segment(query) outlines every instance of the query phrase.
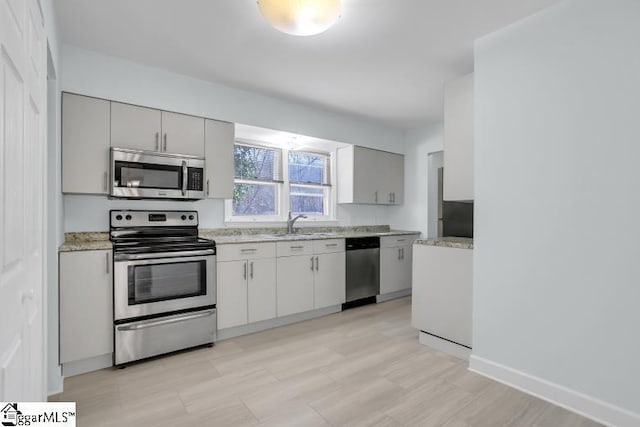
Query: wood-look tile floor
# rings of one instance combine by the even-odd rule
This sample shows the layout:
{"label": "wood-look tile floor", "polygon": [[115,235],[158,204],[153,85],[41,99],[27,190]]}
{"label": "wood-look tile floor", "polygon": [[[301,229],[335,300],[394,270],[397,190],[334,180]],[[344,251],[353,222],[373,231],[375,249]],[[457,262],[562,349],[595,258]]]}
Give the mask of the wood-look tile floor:
{"label": "wood-look tile floor", "polygon": [[123,370],[107,369],[65,379],[65,392],[51,397],[56,401],[77,401],[78,426],[302,426],[444,426],[448,427],[493,426],[594,426],[599,425],[575,414],[470,372],[466,363],[418,344],[417,333],[410,325],[410,298],[406,298],[375,305],[366,306],[329,316],[220,342],[213,347],[195,350],[132,365]]}

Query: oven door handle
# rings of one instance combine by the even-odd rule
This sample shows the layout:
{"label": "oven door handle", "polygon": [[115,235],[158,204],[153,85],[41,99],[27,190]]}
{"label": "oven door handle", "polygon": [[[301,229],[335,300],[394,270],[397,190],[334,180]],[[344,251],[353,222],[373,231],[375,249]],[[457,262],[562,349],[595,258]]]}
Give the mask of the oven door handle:
{"label": "oven door handle", "polygon": [[188,174],[188,170],[186,161],[182,161],[182,197],[186,196],[187,188]]}
{"label": "oven door handle", "polygon": [[117,253],[113,256],[115,261],[141,260],[150,259],[166,259],[187,257],[206,256],[215,255],[215,249],[204,249],[206,250],[184,251],[171,252],[155,253],[147,253],[135,254]]}
{"label": "oven door handle", "polygon": [[217,311],[214,309],[213,309],[193,314],[180,315],[174,316],[160,320],[152,320],[137,322],[132,324],[115,326],[118,331],[134,331],[149,328],[163,326],[175,323],[212,316]]}

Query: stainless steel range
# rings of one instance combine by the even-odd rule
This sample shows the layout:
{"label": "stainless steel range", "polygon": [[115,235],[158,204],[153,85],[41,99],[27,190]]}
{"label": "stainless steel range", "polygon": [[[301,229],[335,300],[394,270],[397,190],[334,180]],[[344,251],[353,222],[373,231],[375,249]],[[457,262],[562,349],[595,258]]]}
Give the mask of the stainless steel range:
{"label": "stainless steel range", "polygon": [[110,238],[114,246],[114,309],[115,365],[120,365],[137,360],[182,349],[213,343],[216,339],[216,242],[198,237],[198,214],[194,211],[145,211],[115,210],[110,212]]}

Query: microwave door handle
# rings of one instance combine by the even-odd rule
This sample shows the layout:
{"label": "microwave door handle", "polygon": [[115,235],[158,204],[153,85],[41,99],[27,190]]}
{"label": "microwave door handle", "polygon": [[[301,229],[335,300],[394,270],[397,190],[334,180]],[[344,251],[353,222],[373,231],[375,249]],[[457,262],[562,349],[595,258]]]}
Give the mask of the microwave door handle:
{"label": "microwave door handle", "polygon": [[182,197],[186,196],[187,188],[188,169],[186,161],[182,161],[182,179],[183,177],[182,186]]}

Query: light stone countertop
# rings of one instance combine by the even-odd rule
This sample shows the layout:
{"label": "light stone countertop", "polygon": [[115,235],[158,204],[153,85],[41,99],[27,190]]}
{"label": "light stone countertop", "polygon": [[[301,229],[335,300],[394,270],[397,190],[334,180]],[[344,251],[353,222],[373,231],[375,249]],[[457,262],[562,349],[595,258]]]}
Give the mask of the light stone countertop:
{"label": "light stone countertop", "polygon": [[[354,226],[352,227],[331,227],[323,228],[315,227],[298,229],[299,234],[287,235],[284,229],[278,228],[236,228],[200,229],[199,233],[200,237],[214,240],[219,245],[239,243],[252,243],[286,241],[311,240],[352,238],[373,236],[420,235],[420,231],[392,230],[387,226]],[[59,248],[60,252],[98,250],[105,250],[112,249],[112,244],[109,238],[109,234],[105,232],[74,232],[65,234],[65,241]]]}
{"label": "light stone countertop", "polygon": [[432,239],[434,238],[426,239],[420,239],[415,241],[414,244],[421,245],[443,247],[463,249],[473,249],[474,245],[472,238],[452,237],[441,237],[443,238]]}

